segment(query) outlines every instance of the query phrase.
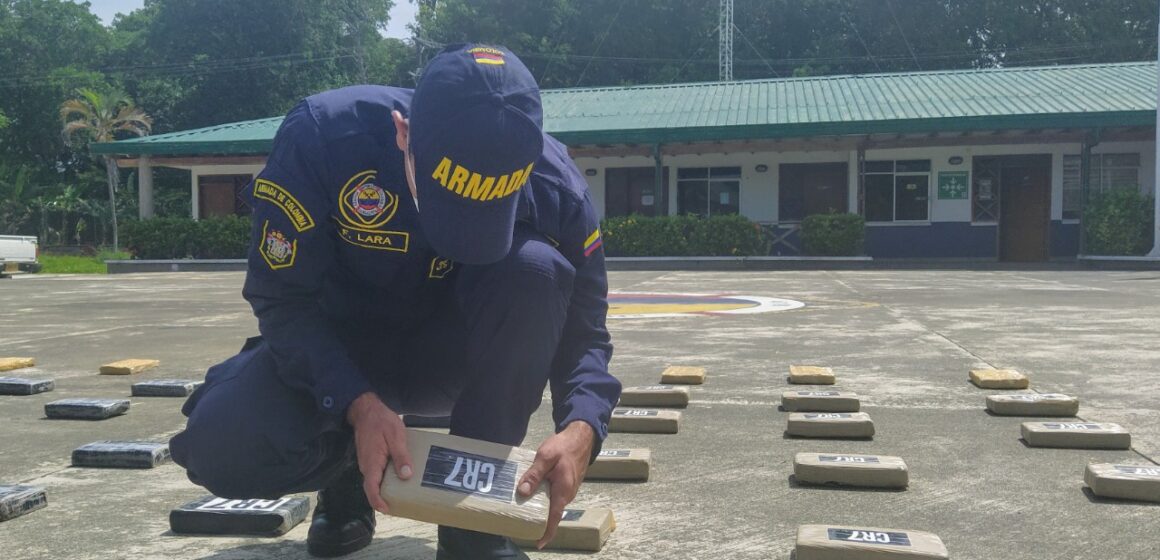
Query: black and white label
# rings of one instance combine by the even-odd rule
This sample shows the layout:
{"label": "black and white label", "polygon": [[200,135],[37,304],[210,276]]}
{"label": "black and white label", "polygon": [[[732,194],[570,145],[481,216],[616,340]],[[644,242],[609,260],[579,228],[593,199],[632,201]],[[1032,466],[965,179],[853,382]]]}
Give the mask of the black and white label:
{"label": "black and white label", "polygon": [[111,453],[142,452],[151,453],[159,449],[165,448],[168,444],[149,442],[124,442],[100,441],[81,446],[79,450],[96,453]]}
{"label": "black and white label", "polygon": [[673,385],[652,385],[646,386],[635,387],[636,390],[645,391],[665,391],[674,389]]}
{"label": "black and white label", "polygon": [[907,533],[874,531],[862,530],[829,528],[828,535],[829,540],[882,545],[907,546],[911,546],[910,538]]}
{"label": "black and white label", "polygon": [[128,401],[109,399],[96,399],[74,398],[72,399],[64,399],[48,403],[50,405],[73,407],[97,407],[104,408],[117,406]]}
{"label": "black and white label", "polygon": [[852,418],[852,415],[848,413],[808,413],[803,416],[807,419],[816,419],[820,420],[829,419],[847,419]]}
{"label": "black and white label", "polygon": [[623,410],[617,410],[612,413],[617,416],[640,417],[658,416],[658,411],[654,410],[630,409],[625,409]]}
{"label": "black and white label", "polygon": [[422,486],[435,488],[507,502],[513,502],[516,483],[517,463],[436,446],[431,446],[422,480]]}
{"label": "black and white label", "polygon": [[1114,469],[1123,474],[1135,475],[1153,477],[1160,477],[1160,467],[1133,466],[1127,465],[1115,465]]}
{"label": "black and white label", "polygon": [[825,463],[858,463],[863,464],[876,463],[880,463],[879,457],[873,456],[857,456],[835,455],[819,455],[819,461]]}
{"label": "black and white label", "polygon": [[144,381],[136,384],[139,385],[149,387],[187,387],[197,383],[193,381],[183,380],[153,380],[151,381]]}
{"label": "black and white label", "polygon": [[561,521],[578,521],[583,516],[584,510],[577,510],[569,509],[564,511]]}
{"label": "black and white label", "polygon": [[835,396],[839,396],[839,392],[835,391],[799,391],[796,395],[802,396],[825,397]]}
{"label": "black and white label", "polygon": [[281,506],[289,502],[291,498],[282,498],[274,500],[258,499],[229,499],[216,497],[205,503],[193,509],[200,511],[231,512],[274,512]]}
{"label": "black and white label", "polygon": [[606,457],[625,458],[631,455],[631,450],[603,450],[599,452],[598,457]]}
{"label": "black and white label", "polygon": [[1103,430],[1102,426],[1098,424],[1086,423],[1044,423],[1043,425],[1045,429],[1054,430]]}

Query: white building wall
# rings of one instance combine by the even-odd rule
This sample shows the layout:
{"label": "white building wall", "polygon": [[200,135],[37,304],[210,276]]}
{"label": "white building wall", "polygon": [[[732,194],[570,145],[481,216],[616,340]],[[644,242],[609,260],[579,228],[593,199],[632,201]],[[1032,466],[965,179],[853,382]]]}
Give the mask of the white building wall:
{"label": "white building wall", "polygon": [[[808,152],[770,152],[665,156],[664,165],[670,168],[668,190],[669,214],[675,214],[677,209],[676,182],[678,167],[740,166],[742,170],[740,193],[741,213],[756,222],[777,223],[779,166],[784,163],[847,163],[849,171],[848,199],[850,212],[857,212],[857,151],[812,151]],[[1080,155],[1083,147],[1079,143],[1055,144],[991,145],[867,150],[866,161],[886,160],[929,159],[932,165],[930,185],[930,222],[971,222],[971,198],[956,200],[941,200],[937,198],[939,172],[972,172],[972,158],[980,156],[1027,155],[1045,154],[1052,156],[1051,199],[1051,220],[1062,219],[1063,155]],[[597,174],[586,177],[599,213],[604,214],[604,169],[615,167],[650,167],[655,164],[651,157],[624,157],[580,158],[576,161],[581,170],[595,169]],[[1153,142],[1105,142],[1094,148],[1093,153],[1117,153],[1132,152],[1141,154],[1140,179],[1142,191],[1151,190],[1155,180],[1155,150]],[[962,157],[962,164],[950,164],[950,158]],[[769,170],[757,173],[756,167],[763,163]]]}

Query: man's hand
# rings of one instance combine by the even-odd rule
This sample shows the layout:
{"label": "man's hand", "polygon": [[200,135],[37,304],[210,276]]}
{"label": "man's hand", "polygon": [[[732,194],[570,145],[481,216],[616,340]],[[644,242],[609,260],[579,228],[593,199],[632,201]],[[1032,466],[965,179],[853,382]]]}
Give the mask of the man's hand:
{"label": "man's hand", "polygon": [[586,473],[594,443],[595,432],[586,422],[574,421],[566,426],[564,430],[546,439],[539,448],[533,464],[523,476],[518,487],[519,494],[525,498],[531,496],[542,481],[547,481],[549,485],[550,506],[546,531],[537,544],[537,548],[542,548],[553,539],[565,508],[575,497]]}
{"label": "man's hand", "polygon": [[380,496],[380,488],[388,460],[393,459],[396,475],[404,481],[412,476],[412,461],[407,448],[405,427],[400,417],[389,408],[373,393],[368,392],[361,395],[352,402],[347,412],[347,420],[353,428],[359,469],[364,478],[364,491],[372,508],[384,514],[389,514],[388,504]]}

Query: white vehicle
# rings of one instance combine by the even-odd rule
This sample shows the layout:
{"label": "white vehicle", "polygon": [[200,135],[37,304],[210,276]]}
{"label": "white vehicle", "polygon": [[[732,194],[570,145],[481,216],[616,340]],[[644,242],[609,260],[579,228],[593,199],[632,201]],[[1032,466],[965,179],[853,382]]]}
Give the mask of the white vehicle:
{"label": "white vehicle", "polygon": [[0,277],[19,272],[32,273],[39,272],[42,267],[38,260],[39,254],[39,246],[37,237],[0,235]]}

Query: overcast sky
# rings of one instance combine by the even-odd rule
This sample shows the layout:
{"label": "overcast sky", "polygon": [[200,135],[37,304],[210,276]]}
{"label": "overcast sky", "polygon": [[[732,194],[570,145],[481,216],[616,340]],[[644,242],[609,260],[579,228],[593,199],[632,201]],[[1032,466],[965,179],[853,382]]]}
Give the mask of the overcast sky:
{"label": "overcast sky", "polygon": [[[411,0],[395,0],[395,5],[390,14],[390,21],[385,36],[399,38],[407,38],[410,37],[405,25],[413,22],[417,11],[417,6],[413,4]],[[117,13],[129,13],[143,6],[144,0],[89,0],[91,4],[91,10],[107,25],[111,24]],[[73,0],[79,3],[84,0]]]}

